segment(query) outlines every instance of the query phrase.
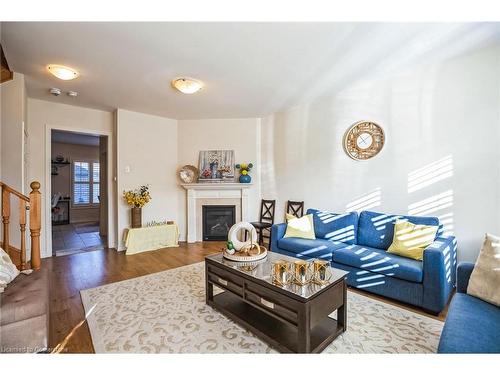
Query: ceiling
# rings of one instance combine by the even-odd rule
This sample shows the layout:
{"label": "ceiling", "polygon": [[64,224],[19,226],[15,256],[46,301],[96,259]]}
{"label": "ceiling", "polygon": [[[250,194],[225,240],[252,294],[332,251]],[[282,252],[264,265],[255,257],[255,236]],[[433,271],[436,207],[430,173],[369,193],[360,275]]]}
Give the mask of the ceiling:
{"label": "ceiling", "polygon": [[71,144],[91,146],[99,146],[99,142],[100,136],[95,135],[64,131],[53,130],[51,136],[51,141],[53,142]]}
{"label": "ceiling", "polygon": [[[500,23],[436,24],[408,23],[232,23],[95,23],[72,23],[2,22],[1,27],[1,41],[10,66],[15,71],[25,74],[29,97],[107,110],[120,108],[178,119],[260,117],[286,108],[337,92],[348,84],[365,77],[387,74],[398,69],[407,69],[414,64],[447,58],[492,43],[498,43],[500,36]],[[179,76],[190,76],[203,80],[207,86],[196,95],[182,95],[170,87],[171,80]],[[45,66],[50,63],[67,65],[77,69],[82,76],[73,81],[61,81],[47,73]],[[65,91],[73,90],[80,94],[73,99],[65,95],[54,97],[48,93],[49,87],[57,87]]]}

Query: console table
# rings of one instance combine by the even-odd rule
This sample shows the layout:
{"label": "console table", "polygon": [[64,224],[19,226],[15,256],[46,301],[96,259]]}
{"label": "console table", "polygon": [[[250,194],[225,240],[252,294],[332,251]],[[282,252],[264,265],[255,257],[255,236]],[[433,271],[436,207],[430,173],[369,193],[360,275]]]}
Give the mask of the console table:
{"label": "console table", "polygon": [[125,234],[125,238],[126,254],[128,255],[170,247],[178,247],[179,230],[178,229],[177,224],[165,224],[167,225],[162,225],[147,227],[128,229]]}

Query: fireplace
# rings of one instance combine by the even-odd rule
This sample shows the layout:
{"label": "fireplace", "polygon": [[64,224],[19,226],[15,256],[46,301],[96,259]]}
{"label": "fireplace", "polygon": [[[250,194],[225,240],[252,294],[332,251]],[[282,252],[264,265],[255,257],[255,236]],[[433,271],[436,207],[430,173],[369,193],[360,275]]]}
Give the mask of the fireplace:
{"label": "fireplace", "polygon": [[235,215],[236,207],[233,205],[202,205],[202,235],[203,241],[226,241],[229,230],[235,223]]}

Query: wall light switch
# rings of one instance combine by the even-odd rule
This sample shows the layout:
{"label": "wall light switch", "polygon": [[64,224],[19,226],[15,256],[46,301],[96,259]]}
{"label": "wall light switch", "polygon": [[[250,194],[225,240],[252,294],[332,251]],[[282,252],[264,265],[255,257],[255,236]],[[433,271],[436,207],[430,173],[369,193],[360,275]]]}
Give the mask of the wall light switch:
{"label": "wall light switch", "polygon": [[125,169],[125,173],[130,173],[130,166],[126,166]]}

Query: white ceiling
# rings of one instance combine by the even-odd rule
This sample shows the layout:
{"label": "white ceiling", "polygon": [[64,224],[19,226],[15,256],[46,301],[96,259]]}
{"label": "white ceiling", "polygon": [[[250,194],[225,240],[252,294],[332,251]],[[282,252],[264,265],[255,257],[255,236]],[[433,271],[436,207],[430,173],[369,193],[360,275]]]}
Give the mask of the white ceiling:
{"label": "white ceiling", "polygon": [[[446,58],[500,40],[500,23],[439,24],[405,23],[120,23],[5,23],[1,23],[1,41],[10,66],[13,70],[25,74],[29,97],[107,110],[120,108],[180,119],[195,118],[223,118],[260,117],[340,90],[349,83],[368,76],[385,74],[426,62]],[[173,90],[170,85],[172,78],[187,75],[203,80],[207,86],[196,95],[183,95]],[[82,76],[73,81],[61,81],[47,73],[45,66],[50,63],[67,65],[78,69]],[[63,95],[54,98],[47,92],[50,87],[78,91],[79,97],[73,98]]]}
{"label": "white ceiling", "polygon": [[51,136],[51,141],[53,142],[71,144],[91,146],[99,146],[99,136],[95,135],[78,133],[74,132],[61,131],[53,130]]}

